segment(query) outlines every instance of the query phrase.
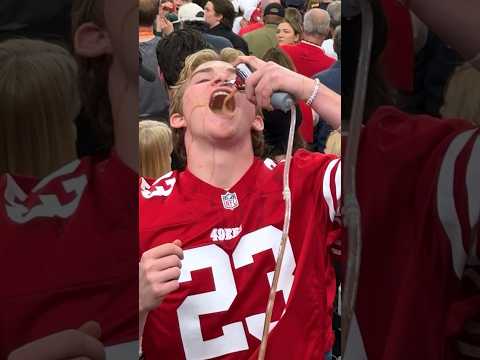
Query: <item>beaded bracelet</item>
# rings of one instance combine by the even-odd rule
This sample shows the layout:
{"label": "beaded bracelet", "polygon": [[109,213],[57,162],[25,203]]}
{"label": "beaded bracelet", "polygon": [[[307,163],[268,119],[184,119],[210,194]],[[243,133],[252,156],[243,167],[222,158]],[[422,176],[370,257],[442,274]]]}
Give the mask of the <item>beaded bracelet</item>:
{"label": "beaded bracelet", "polygon": [[319,79],[316,78],[314,81],[315,81],[315,83],[313,91],[310,97],[307,99],[306,103],[309,107],[311,105],[318,94],[320,86],[320,82]]}

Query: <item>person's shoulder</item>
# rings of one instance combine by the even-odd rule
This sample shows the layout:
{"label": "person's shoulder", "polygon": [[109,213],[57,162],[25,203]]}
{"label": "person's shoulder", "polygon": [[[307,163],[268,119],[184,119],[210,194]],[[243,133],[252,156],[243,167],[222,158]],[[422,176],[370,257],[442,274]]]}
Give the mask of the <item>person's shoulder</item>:
{"label": "person's shoulder", "polygon": [[426,159],[431,157],[434,152],[441,156],[456,137],[475,129],[473,125],[461,119],[443,119],[425,115],[419,115],[406,113],[392,106],[383,106],[376,110],[369,119],[366,125],[362,130],[359,153],[359,161],[369,163],[373,157],[388,162],[395,161],[398,167],[403,166],[423,166],[427,164]]}
{"label": "person's shoulder", "polygon": [[156,179],[145,177],[141,177],[139,180],[140,204],[145,206],[149,204],[156,203],[163,203],[173,194],[177,184],[179,178],[181,173],[177,171],[171,171]]}
{"label": "person's shoulder", "polygon": [[290,58],[297,57],[298,53],[299,55],[299,50],[297,44],[286,44],[282,45],[279,45],[278,47],[287,54]]}
{"label": "person's shoulder", "polygon": [[157,46],[161,39],[159,36],[155,36],[155,37],[147,41],[139,42],[139,49],[144,52],[152,50],[152,49],[155,50]]}
{"label": "person's shoulder", "polygon": [[258,39],[258,35],[263,33],[265,28],[263,27],[259,28],[255,28],[249,31],[243,35],[238,35],[241,36],[247,42]]}
{"label": "person's shoulder", "polygon": [[341,92],[341,67],[336,65],[340,63],[338,62],[332,65],[332,66],[325,70],[321,71],[313,76],[313,78],[319,79],[321,83],[329,88],[334,91],[340,94]]}
{"label": "person's shoulder", "polygon": [[310,164],[322,164],[329,165],[327,164],[333,161],[336,162],[339,160],[337,156],[332,154],[328,154],[316,152],[312,152],[304,149],[297,150],[293,158],[293,160],[297,167],[307,166]]}
{"label": "person's shoulder", "polygon": [[263,24],[259,23],[251,23],[240,29],[239,35],[242,36],[244,36],[253,31],[257,29],[259,29],[263,27]]}
{"label": "person's shoulder", "polygon": [[474,125],[462,119],[450,119],[440,118],[422,114],[411,114],[403,111],[393,106],[381,106],[374,112],[368,120],[367,124],[363,130],[367,132],[374,131],[381,131],[386,135],[391,134],[396,136],[405,135],[403,136],[414,135],[425,135],[434,137],[435,132],[441,134],[462,131],[474,128]]}
{"label": "person's shoulder", "polygon": [[[291,171],[298,178],[304,179],[311,176],[318,177],[316,176],[322,177],[324,172],[329,168],[335,167],[340,163],[340,159],[336,155],[313,152],[303,149],[298,149],[292,157],[291,166]],[[272,169],[276,172],[283,173],[285,165],[285,161],[280,161],[277,166]]]}
{"label": "person's shoulder", "polygon": [[179,200],[178,189],[179,178],[181,177],[181,172],[173,171],[167,173],[159,178],[155,179],[147,178],[143,177],[139,179],[139,193],[138,197],[139,207],[139,228],[143,231],[160,227],[168,223],[175,223],[184,209],[187,203]]}
{"label": "person's shoulder", "polygon": [[75,160],[70,162],[43,178],[5,174],[0,177],[0,190],[3,199],[2,206],[6,216],[11,222],[18,224],[25,224],[32,220],[41,218],[45,219],[57,217],[67,219],[75,213],[87,188],[95,179],[95,170],[101,163],[92,158],[88,157],[81,160]]}
{"label": "person's shoulder", "polygon": [[202,33],[202,35],[206,41],[219,50],[233,46],[231,41],[225,37],[217,35],[215,35],[207,33]]}

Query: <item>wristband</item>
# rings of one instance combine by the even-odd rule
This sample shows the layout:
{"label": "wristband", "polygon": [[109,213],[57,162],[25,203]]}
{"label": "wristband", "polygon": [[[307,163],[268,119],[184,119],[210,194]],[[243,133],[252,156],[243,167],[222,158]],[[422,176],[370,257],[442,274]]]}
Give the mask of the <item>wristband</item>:
{"label": "wristband", "polygon": [[318,94],[320,86],[320,82],[319,79],[316,78],[314,81],[315,81],[314,89],[313,89],[312,93],[308,99],[307,99],[306,103],[308,106],[312,106],[311,105]]}

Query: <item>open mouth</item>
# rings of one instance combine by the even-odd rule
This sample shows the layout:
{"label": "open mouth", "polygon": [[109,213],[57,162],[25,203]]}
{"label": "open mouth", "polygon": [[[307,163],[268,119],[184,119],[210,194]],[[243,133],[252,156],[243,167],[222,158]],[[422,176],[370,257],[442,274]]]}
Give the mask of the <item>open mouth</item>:
{"label": "open mouth", "polygon": [[236,105],[234,97],[236,90],[231,90],[220,89],[214,92],[213,92],[210,99],[209,106],[212,111],[216,113],[234,113]]}

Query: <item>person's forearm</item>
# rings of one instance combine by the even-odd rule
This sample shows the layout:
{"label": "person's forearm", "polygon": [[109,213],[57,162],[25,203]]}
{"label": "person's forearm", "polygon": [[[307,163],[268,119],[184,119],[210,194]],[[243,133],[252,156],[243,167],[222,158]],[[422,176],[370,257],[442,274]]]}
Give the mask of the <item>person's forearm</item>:
{"label": "person's forearm", "polygon": [[420,19],[447,44],[459,52],[467,61],[473,59],[480,51],[480,39],[478,35],[480,32],[480,23],[479,19],[480,9],[480,1],[476,0],[409,0],[409,6],[412,12]]}
{"label": "person's forearm", "polygon": [[310,106],[318,113],[321,118],[325,121],[334,129],[340,128],[341,124],[341,96],[337,94],[325,86],[321,84],[317,95]]}

